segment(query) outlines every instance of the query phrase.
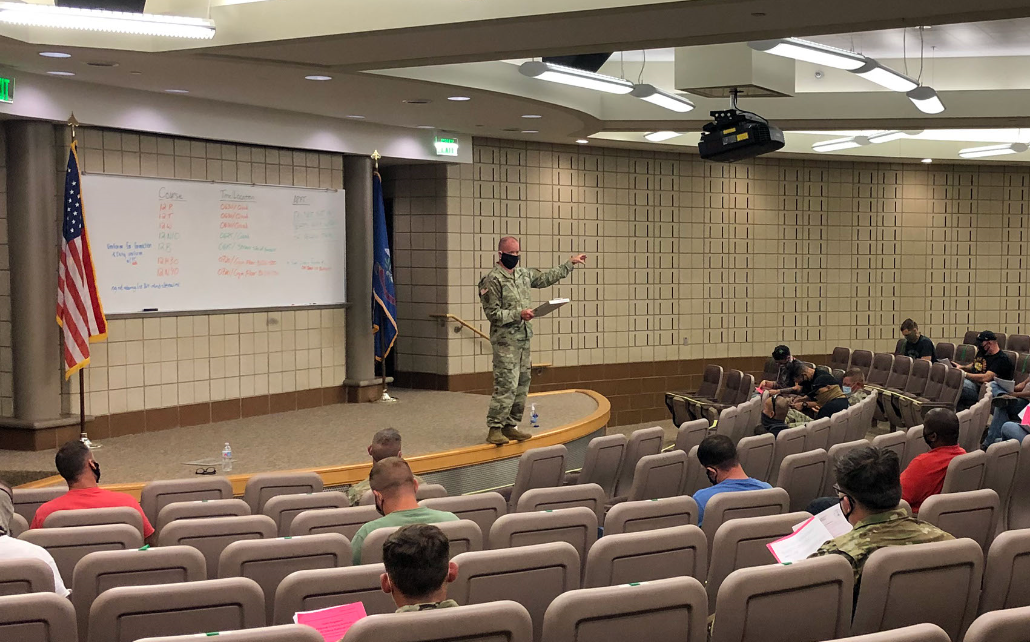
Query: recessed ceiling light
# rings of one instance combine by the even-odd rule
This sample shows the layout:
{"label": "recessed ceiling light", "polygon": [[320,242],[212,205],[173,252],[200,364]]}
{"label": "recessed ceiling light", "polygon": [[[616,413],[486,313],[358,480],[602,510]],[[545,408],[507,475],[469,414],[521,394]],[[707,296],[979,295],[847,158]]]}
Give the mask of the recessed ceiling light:
{"label": "recessed ceiling light", "polygon": [[165,93],[180,94],[188,94],[190,90],[180,89],[167,89],[163,91],[167,92]]}
{"label": "recessed ceiling light", "polygon": [[362,115],[346,115],[346,118],[355,119],[365,119],[366,117]]}
{"label": "recessed ceiling light", "polygon": [[931,158],[924,158],[920,161],[923,163],[924,163],[928,164],[933,162],[933,159]]}
{"label": "recessed ceiling light", "polygon": [[128,73],[130,73],[130,75],[136,75],[134,76],[142,75],[143,72],[136,70],[132,70]]}
{"label": "recessed ceiling light", "polygon": [[538,119],[542,117],[541,115],[535,114],[526,114],[521,116],[523,117],[521,118],[530,119]]}
{"label": "recessed ceiling light", "polygon": [[432,129],[436,128],[434,126],[426,125],[419,125],[415,127],[419,129]]}
{"label": "recessed ceiling light", "polygon": [[534,134],[539,133],[539,130],[522,130],[522,132],[520,133],[527,134]]}
{"label": "recessed ceiling light", "polygon": [[332,77],[327,75],[307,75],[304,79],[311,81],[328,81],[332,80]]}
{"label": "recessed ceiling light", "polygon": [[465,96],[452,96],[448,97],[449,102],[450,101],[460,102],[469,101],[471,97]]}
{"label": "recessed ceiling light", "polygon": [[428,104],[432,102],[430,99],[420,98],[416,98],[414,99],[406,99],[402,100],[403,103],[410,104]]}
{"label": "recessed ceiling light", "polygon": [[62,52],[40,52],[39,55],[43,57],[52,58],[70,58],[72,55]]}
{"label": "recessed ceiling light", "polygon": [[578,139],[575,141],[579,144],[587,144],[590,142],[586,139]]}
{"label": "recessed ceiling light", "polygon": [[75,76],[75,72],[63,71],[48,71],[47,74],[55,76]]}

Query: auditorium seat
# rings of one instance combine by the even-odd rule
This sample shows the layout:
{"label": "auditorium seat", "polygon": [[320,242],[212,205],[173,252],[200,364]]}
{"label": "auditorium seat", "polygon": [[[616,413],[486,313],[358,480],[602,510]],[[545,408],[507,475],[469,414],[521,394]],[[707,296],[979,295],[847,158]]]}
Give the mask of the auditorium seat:
{"label": "auditorium seat", "polygon": [[260,473],[251,476],[246,483],[243,500],[250,506],[252,514],[257,515],[261,514],[265,504],[271,497],[287,494],[314,493],[323,491],[323,481],[317,473],[309,472],[286,472],[284,473]]}
{"label": "auditorium seat", "polygon": [[969,538],[977,542],[984,553],[988,553],[996,529],[1000,511],[998,494],[990,489],[932,495],[922,503],[919,513],[919,519],[931,523],[957,538]]}
{"label": "auditorium seat", "polygon": [[924,623],[887,631],[838,639],[830,642],[951,642],[946,632],[934,624]]}
{"label": "auditorium seat", "polygon": [[103,525],[29,530],[21,535],[21,539],[43,547],[51,554],[66,586],[71,586],[75,566],[80,559],[93,551],[120,550],[138,548],[143,545],[143,539],[139,529],[125,524]]}
{"label": "auditorium seat", "polygon": [[351,544],[344,536],[334,533],[328,533],[301,537],[243,541],[236,541],[225,547],[220,556],[218,566],[218,578],[244,577],[255,581],[261,588],[264,595],[266,624],[273,624],[275,589],[285,577],[296,571],[346,566],[351,563]]}
{"label": "auditorium seat", "polygon": [[592,546],[586,558],[584,573],[584,587],[597,587],[651,581],[664,578],[688,576],[704,582],[707,576],[707,540],[703,532],[696,526],[688,525],[636,533],[606,534]]}
{"label": "auditorium seat", "polygon": [[1005,348],[1008,350],[1018,353],[1026,353],[1030,352],[1030,335],[1020,334],[1012,334],[1008,336]]}
{"label": "auditorium seat", "polygon": [[774,381],[777,379],[779,372],[779,366],[773,358],[767,358],[763,367],[763,372],[761,376],[761,380]]}
{"label": "auditorium seat", "polygon": [[0,596],[16,595],[39,592],[55,592],[55,578],[50,566],[40,559],[28,558],[17,559],[5,558],[0,564]]}
{"label": "auditorium seat", "polygon": [[580,558],[574,547],[565,541],[523,547],[465,553],[453,559],[458,567],[457,579],[448,586],[448,596],[462,605],[480,604],[503,600],[513,600],[524,606],[532,618],[534,640],[540,640],[545,610],[557,596],[580,587]]}
{"label": "auditorium seat", "polygon": [[770,433],[745,437],[737,444],[737,452],[738,460],[744,471],[751,477],[763,481],[767,481],[771,473],[771,468],[775,452],[775,437]]}
{"label": "auditorium seat", "polygon": [[534,638],[532,621],[525,607],[513,601],[501,600],[495,602],[440,610],[428,610],[417,612],[366,617],[356,622],[346,635],[347,642],[464,642],[473,640],[515,642],[532,642]]}
{"label": "auditorium seat", "polygon": [[681,493],[686,483],[688,466],[688,454],[674,449],[668,451],[642,457],[635,466],[633,482],[626,496],[614,498],[612,502],[649,500],[675,496]]}
{"label": "auditorium seat", "polygon": [[312,534],[334,532],[342,534],[350,540],[365,523],[378,519],[380,515],[374,506],[360,506],[336,509],[319,509],[306,511],[296,516],[291,524],[290,536],[299,536]]}
{"label": "auditorium seat", "polygon": [[1010,495],[1008,513],[1008,529],[1019,529],[1030,528],[1030,492],[1025,492],[1030,486],[1030,435],[1022,439],[1016,475],[1013,488],[1024,489],[1020,492],[1015,492]]}
{"label": "auditorium seat", "polygon": [[[280,626],[265,627],[236,631],[218,632],[216,636],[219,642],[323,642],[324,638],[320,633],[311,627],[294,624],[288,624]],[[186,636],[178,636],[146,638],[137,642],[195,642],[197,635],[190,635]]]}
{"label": "auditorium seat", "polygon": [[600,524],[603,520],[605,507],[607,499],[601,486],[591,483],[551,488],[542,488],[532,489],[523,494],[518,503],[515,511],[520,513],[541,511],[582,506],[594,511]]}
{"label": "auditorium seat", "polygon": [[789,512],[790,499],[786,491],[780,487],[760,490],[721,493],[713,496],[706,505],[705,514],[701,526],[708,539],[710,556],[714,538],[720,526],[728,521],[741,518],[783,514]]}
{"label": "auditorium seat", "polygon": [[906,468],[911,461],[921,454],[928,452],[930,449],[923,438],[923,427],[921,423],[906,430],[906,437],[905,458],[902,462],[902,471]]}
{"label": "auditorium seat", "polygon": [[699,490],[711,485],[706,475],[705,469],[700,463],[697,457],[699,446],[695,446],[688,452],[687,459],[687,474],[682,493],[691,496]]}
{"label": "auditorium seat", "polygon": [[578,507],[545,512],[508,514],[499,518],[492,527],[489,540],[493,549],[515,548],[554,542],[566,542],[573,546],[581,560],[585,560],[587,554],[597,538],[598,525],[596,515],[592,510],[582,507]]}
{"label": "auditorium seat", "polygon": [[907,433],[902,431],[895,431],[875,436],[871,441],[872,446],[880,449],[891,450],[897,454],[900,462],[906,461],[905,451],[907,444]]}
{"label": "auditorium seat", "polygon": [[1025,642],[1030,625],[1030,607],[1023,607],[985,613],[976,619],[967,631],[963,642]]}
{"label": "auditorium seat", "polygon": [[265,515],[252,515],[248,516],[207,518],[178,520],[168,525],[161,534],[161,546],[178,545],[188,545],[197,549],[205,556],[208,578],[216,578],[218,574],[219,557],[224,549],[233,542],[257,539],[268,539],[276,537],[276,529],[274,521]]}
{"label": "auditorium seat", "polygon": [[828,459],[826,451],[821,448],[785,457],[781,463],[777,479],[776,485],[786,490],[790,498],[790,511],[800,511],[805,509],[811,501],[821,496],[829,471]]}
{"label": "auditorium seat", "polygon": [[864,565],[859,595],[856,603],[852,631],[856,635],[898,628],[924,622],[936,624],[946,631],[954,642],[958,642],[976,614],[982,576],[983,554],[976,542],[968,539],[914,545],[882,548],[872,553]]}
{"label": "auditorium seat", "polygon": [[907,339],[903,338],[897,341],[893,354],[896,356],[900,355],[904,355],[904,349]]}
{"label": "auditorium seat", "polygon": [[0,596],[0,640],[15,642],[77,642],[75,612],[69,600],[52,592],[42,592],[19,595]]}
{"label": "auditorium seat", "polygon": [[140,504],[148,520],[153,524],[157,523],[161,510],[170,503],[209,500],[224,500],[233,498],[232,486],[228,478],[223,476],[210,476],[191,479],[160,480],[148,482],[142,489],[140,497]]}
{"label": "auditorium seat", "polygon": [[521,495],[528,490],[535,488],[548,488],[560,486],[565,475],[565,464],[568,452],[564,445],[555,445],[527,450],[520,457],[514,484],[511,488],[511,494],[508,500],[508,511],[513,513]]}
{"label": "auditorium seat", "polygon": [[931,362],[920,359],[916,359],[912,362],[910,374],[907,384],[903,390],[897,390],[883,391],[883,399],[878,406],[883,410],[886,418],[893,428],[905,426],[905,420],[901,413],[901,398],[919,398],[924,394],[929,378],[930,372],[933,366]]}
{"label": "auditorium seat", "polygon": [[176,502],[165,505],[159,512],[157,520],[154,524],[159,542],[161,533],[167,525],[177,520],[216,517],[251,516],[250,508],[242,499],[216,499],[214,500],[203,500]]}
{"label": "auditorium seat", "polygon": [[935,356],[936,360],[948,359],[950,361],[954,360],[956,347],[954,343],[948,342],[940,342],[935,345]]}
{"label": "auditorium seat", "polygon": [[[435,524],[449,540],[450,558],[464,552],[484,550],[484,538],[477,524],[470,520],[456,520],[458,521],[443,522]],[[383,562],[383,547],[387,538],[402,527],[384,527],[370,532],[363,542],[361,558],[362,564]]]}
{"label": "auditorium seat", "polygon": [[970,330],[965,332],[963,339],[963,345],[971,345],[975,346],[979,332],[975,330]]}
{"label": "auditorium seat", "polygon": [[730,574],[738,569],[777,563],[776,559],[768,549],[767,544],[792,533],[794,526],[803,522],[812,517],[809,513],[802,511],[788,513],[735,519],[724,523],[717,531],[709,549],[709,559],[707,585],[709,600],[709,610],[715,613],[716,601],[720,587]]}
{"label": "auditorium seat", "polygon": [[833,488],[836,482],[835,473],[835,463],[839,457],[854,449],[869,446],[870,442],[864,439],[835,444],[828,450],[827,455],[828,469],[826,479],[821,496],[831,496],[835,495]]}
{"label": "auditorium seat", "polygon": [[979,444],[979,438],[982,433],[982,428],[977,433],[974,420],[978,414],[974,407],[958,412],[957,416],[959,420],[959,430],[958,445],[968,452],[977,449]]}
{"label": "auditorium seat", "polygon": [[771,478],[768,482],[775,485],[782,461],[789,455],[801,453],[805,451],[805,443],[808,433],[807,424],[796,428],[789,428],[781,430],[776,436],[774,455],[771,471]]}
{"label": "auditorium seat", "polygon": [[1007,342],[1007,338],[1005,333],[997,332],[996,335],[996,340],[1000,349],[1004,350],[1008,349]]}
{"label": "auditorium seat", "polygon": [[976,347],[971,344],[964,343],[956,346],[953,362],[961,366],[969,365],[974,360],[976,353]]}
{"label": "auditorium seat", "polygon": [[197,550],[188,546],[169,546],[156,548],[93,552],[82,558],[75,567],[71,588],[71,599],[75,609],[80,640],[86,640],[90,608],[98,596],[105,591],[120,586],[154,585],[205,580],[207,576],[204,556]]}
{"label": "auditorium seat", "polygon": [[381,588],[381,576],[385,571],[384,564],[379,563],[343,567],[296,571],[283,579],[275,590],[273,624],[287,624],[293,621],[295,612],[316,610],[360,601],[369,615],[395,612],[396,606],[391,595],[384,593]]}
{"label": "auditorium seat", "polygon": [[567,474],[564,480],[565,484],[573,485],[586,484],[596,484],[601,487],[606,499],[611,497],[620,474],[622,462],[625,455],[628,440],[624,434],[614,434],[594,438],[588,443],[582,468],[579,472]]}
{"label": "auditorium seat", "polygon": [[63,482],[60,486],[32,489],[26,489],[14,488],[12,492],[13,496],[14,512],[22,516],[31,525],[37,508],[48,501],[63,495],[68,491],[67,487]]}
{"label": "auditorium seat", "polygon": [[[1018,468],[1020,449],[1020,442],[1013,440],[1005,440],[989,446],[986,452],[987,458],[983,483],[982,487],[992,489],[997,493],[999,498],[1000,512],[996,534],[1008,530],[1008,516],[1010,501]],[[1020,492],[1027,492],[1023,488]]]}
{"label": "auditorium seat", "polygon": [[710,642],[817,642],[847,635],[851,622],[854,575],[850,564],[841,556],[829,555],[784,566],[778,565],[740,569],[729,575],[720,588],[717,601],[717,613],[733,615],[716,617]]}
{"label": "auditorium seat", "polygon": [[728,376],[723,396],[718,397],[716,401],[710,403],[704,402],[700,404],[703,410],[702,417],[712,420],[723,410],[730,407],[736,407],[744,404],[755,389],[755,383],[753,375],[746,373],[741,373],[734,389],[730,389],[730,377]]}
{"label": "auditorium seat", "polygon": [[11,516],[10,531],[9,535],[16,537],[29,529],[29,524],[23,516],[17,513],[15,513]]}
{"label": "auditorium seat", "polygon": [[741,411],[735,406],[726,406],[720,410],[717,416],[713,418],[714,422],[713,427],[715,434],[723,435],[731,439],[736,432],[738,415]]}
{"label": "auditorium seat", "polygon": [[873,353],[868,350],[854,350],[852,354],[850,367],[862,370],[864,376],[868,379],[869,373],[872,365],[873,357]]}
{"label": "auditorium seat", "polygon": [[688,390],[668,392],[665,397],[666,404],[673,418],[674,424],[681,425],[686,422],[697,418],[690,414],[688,404],[690,400],[714,400],[722,387],[723,375],[723,367],[715,364],[706,364],[702,374],[701,384],[697,389],[692,391]]}
{"label": "auditorium seat", "polygon": [[424,507],[453,513],[461,519],[470,520],[476,523],[480,528],[483,539],[484,548],[489,548],[489,535],[490,529],[498,517],[507,514],[507,504],[502,496],[495,492],[484,492],[470,495],[452,496],[424,500],[418,503]]}
{"label": "auditorium seat", "polygon": [[136,528],[143,536],[143,522],[141,513],[132,507],[123,506],[121,507],[113,507],[67,510],[56,511],[47,516],[43,523],[43,528],[57,528],[117,524],[125,524]]}
{"label": "auditorium seat", "polygon": [[[734,401],[739,395],[739,391],[744,375],[742,371],[734,369],[725,371],[718,391],[712,398],[692,397],[686,400],[689,418],[693,419],[706,418],[714,422],[714,417],[721,410],[727,406],[735,405]],[[710,414],[706,410],[714,404],[719,404],[719,409]]]}
{"label": "auditorium seat", "polygon": [[987,458],[985,452],[978,450],[954,457],[949,463],[943,482],[942,493],[953,493],[978,490],[983,486]]}
{"label": "auditorium seat", "polygon": [[[954,410],[960,396],[965,375],[961,369],[948,367],[941,364],[935,364],[931,369],[930,377],[924,396],[918,399],[900,399],[899,404],[902,416],[905,420],[906,426],[918,425],[922,423],[922,418],[929,410],[940,407]],[[930,397],[930,391],[934,388],[935,376],[939,378],[943,373],[943,381],[935,397]],[[938,370],[936,376],[934,370],[939,365],[944,371]]]}
{"label": "auditorium seat", "polygon": [[890,375],[893,365],[894,359],[894,355],[887,353],[874,353],[868,374],[866,376],[866,380],[869,385],[884,387]]}
{"label": "auditorium seat", "polygon": [[912,358],[901,354],[894,354],[893,361],[889,373],[885,382],[882,387],[888,390],[900,392],[905,390],[910,378],[913,362]]}
{"label": "auditorium seat", "polygon": [[682,495],[663,499],[621,503],[612,507],[604,517],[604,533],[606,537],[614,534],[639,532],[680,526],[697,525],[698,507],[693,498],[687,495]]}
{"label": "auditorium seat", "polygon": [[277,532],[280,537],[289,535],[292,522],[298,514],[307,510],[331,508],[344,508],[349,507],[349,502],[345,493],[338,491],[331,491],[327,492],[281,495],[273,497],[266,502],[262,512],[273,519],[277,526]]}
{"label": "auditorium seat", "polygon": [[[981,595],[979,613],[996,610],[1030,606],[1030,529],[1021,529],[1001,533],[995,538],[987,555],[984,570],[983,590]],[[1025,630],[1030,631],[1030,626]]]}
{"label": "auditorium seat", "polygon": [[850,421],[861,411],[857,404],[854,406],[850,406],[847,410],[833,414],[830,418],[830,424],[827,450],[835,444],[846,442]]}
{"label": "auditorium seat", "polygon": [[637,639],[642,633],[652,639],[673,642],[706,642],[707,611],[705,607],[704,590],[699,581],[691,577],[677,577],[649,582],[645,584],[590,588],[571,591],[557,597],[548,608],[544,620],[542,642],[621,642]]}
{"label": "auditorium seat", "polygon": [[442,484],[436,484],[426,483],[420,485],[416,491],[416,498],[418,501],[449,496],[447,490]]}
{"label": "auditorium seat", "polygon": [[833,370],[840,370],[847,371],[850,366],[851,356],[852,352],[850,348],[846,347],[835,347],[832,352],[830,358],[829,367]]}
{"label": "auditorium seat", "polygon": [[659,426],[634,430],[629,437],[619,477],[612,496],[619,496],[626,495],[631,488],[636,465],[640,458],[645,456],[659,453],[662,448],[664,437],[664,429]]}
{"label": "auditorium seat", "polygon": [[830,436],[831,417],[825,417],[820,419],[816,419],[807,423],[806,428],[804,451],[809,451],[817,449],[827,450],[830,444],[829,438]]}
{"label": "auditorium seat", "polygon": [[259,585],[249,578],[231,578],[162,585],[116,587],[102,593],[93,604],[90,612],[88,642],[133,642],[145,637],[194,634],[261,627],[264,623],[264,599]]}
{"label": "auditorium seat", "polygon": [[844,440],[848,442],[865,439],[871,426],[877,403],[879,396],[878,391],[872,390],[868,396],[858,404],[849,409],[850,414]]}

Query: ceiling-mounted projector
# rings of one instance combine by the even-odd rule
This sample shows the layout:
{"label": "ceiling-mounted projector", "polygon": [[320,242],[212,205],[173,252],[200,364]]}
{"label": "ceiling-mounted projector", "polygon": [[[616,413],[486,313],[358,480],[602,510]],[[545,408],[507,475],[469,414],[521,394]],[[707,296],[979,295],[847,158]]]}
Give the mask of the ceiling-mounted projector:
{"label": "ceiling-mounted projector", "polygon": [[88,9],[142,13],[144,10],[146,0],[55,0],[55,5],[59,7],[64,7]]}
{"label": "ceiling-mounted projector", "polygon": [[702,159],[720,162],[733,162],[754,157],[781,149],[785,143],[783,132],[763,118],[753,113],[736,109],[737,90],[731,90],[732,107],[727,110],[709,112],[715,121],[704,125],[698,148]]}

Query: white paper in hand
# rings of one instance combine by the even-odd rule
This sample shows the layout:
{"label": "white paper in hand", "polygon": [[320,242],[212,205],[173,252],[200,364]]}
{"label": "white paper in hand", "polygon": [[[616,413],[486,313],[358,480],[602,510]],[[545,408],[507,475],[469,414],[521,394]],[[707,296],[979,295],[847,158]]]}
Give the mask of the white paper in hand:
{"label": "white paper in hand", "polygon": [[570,302],[570,300],[566,298],[557,298],[542,304],[533,310],[534,317],[540,317],[548,314]]}
{"label": "white paper in hand", "polygon": [[793,533],[780,539],[767,544],[768,548],[778,562],[783,563],[791,563],[805,559],[815,553],[823,543],[832,539],[829,532],[820,520],[812,517]]}

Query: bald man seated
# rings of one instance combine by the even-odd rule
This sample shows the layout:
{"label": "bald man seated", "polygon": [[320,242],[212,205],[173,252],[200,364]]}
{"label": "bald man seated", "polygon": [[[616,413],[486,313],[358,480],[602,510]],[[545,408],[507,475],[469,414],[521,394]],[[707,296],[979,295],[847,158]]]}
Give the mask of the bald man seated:
{"label": "bald man seated", "polygon": [[[370,444],[366,450],[372,459],[373,464],[388,457],[403,457],[401,450],[402,438],[398,430],[391,428],[386,428],[375,433]],[[367,479],[350,487],[347,491],[348,500],[351,506],[357,506],[365,493],[371,488]],[[422,485],[422,480],[415,476],[415,480]]]}
{"label": "bald man seated", "polygon": [[369,481],[375,500],[376,509],[383,517],[367,523],[360,528],[352,540],[353,565],[361,564],[361,549],[366,536],[376,529],[414,524],[430,524],[459,520],[457,516],[449,512],[420,507],[416,495],[418,484],[408,464],[400,457],[389,457],[375,463],[371,470]]}

